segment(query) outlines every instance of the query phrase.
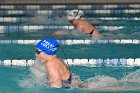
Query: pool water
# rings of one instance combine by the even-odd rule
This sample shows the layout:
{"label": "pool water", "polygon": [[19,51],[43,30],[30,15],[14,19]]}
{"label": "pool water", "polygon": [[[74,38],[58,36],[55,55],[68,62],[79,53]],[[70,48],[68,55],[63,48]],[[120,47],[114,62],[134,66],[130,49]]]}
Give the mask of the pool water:
{"label": "pool water", "polygon": [[[52,93],[56,92],[61,93],[116,93],[140,93],[140,66],[128,67],[123,66],[117,67],[113,66],[107,66],[98,64],[94,67],[87,65],[84,66],[80,65],[70,65],[72,72],[80,79],[78,79],[81,83],[81,85],[77,87],[73,87],[68,89],[60,88],[62,89],[57,89],[49,88],[47,83],[46,74],[44,71],[40,70],[40,66],[35,67],[33,66],[29,67],[29,66],[23,67],[25,66],[11,66],[13,65],[7,66],[3,65],[2,61],[5,60],[24,59],[28,60],[32,59],[35,60],[35,44],[15,44],[7,43],[9,44],[0,43],[0,93]],[[28,17],[35,17],[28,20],[23,20],[19,22],[15,23],[7,22],[1,22],[0,20],[0,25],[5,27],[3,33],[0,27],[0,40],[35,40],[42,39],[47,37],[51,37],[58,40],[81,40],[85,39],[90,40],[116,40],[114,39],[120,40],[124,39],[131,40],[140,40],[140,20],[132,20],[131,18],[140,16],[139,12],[137,13],[121,13],[126,9],[131,9],[128,7],[123,8],[123,4],[121,7],[122,8],[111,9],[111,14],[100,14],[96,13],[94,9],[90,11],[90,9],[82,9],[86,13],[85,18],[95,25],[102,35],[98,38],[93,38],[86,36],[83,34],[78,32],[74,29],[69,29],[61,28],[59,29],[55,28],[47,29],[49,28],[37,30],[36,29],[32,30],[26,30],[21,27],[24,26],[32,25],[45,26],[71,26],[71,24],[67,21],[65,13],[62,13],[66,10],[62,9],[60,13],[55,13],[60,10],[55,10],[52,15],[43,15],[39,14],[31,15],[8,15],[0,13],[0,16],[5,17],[11,16],[12,18],[17,16],[22,18],[23,16]],[[140,58],[140,41],[138,44],[112,43],[84,44],[80,44],[70,45],[60,44],[61,48],[58,50],[57,55],[62,59],[108,59],[114,58],[118,59],[123,58],[134,58],[132,59]],[[119,20],[106,20],[100,19],[104,17],[126,18]],[[54,35],[58,30],[63,32],[63,35]],[[17,27],[9,27],[11,26],[15,26],[18,25]],[[38,10],[34,10],[35,13]],[[65,51],[66,55],[63,55]],[[98,7],[97,11],[100,8]],[[71,7],[67,9],[71,9]],[[100,7],[101,9],[104,7]],[[115,12],[119,10],[119,12]],[[62,48],[64,51],[63,53]]]}
{"label": "pool water", "polygon": [[[44,93],[46,92],[53,93],[56,91],[60,93],[64,92],[73,93],[77,92],[86,93],[127,93],[139,93],[140,89],[140,81],[139,83],[140,76],[140,72],[139,67],[131,68],[126,68],[104,67],[93,67],[95,68],[80,66],[70,66],[71,69],[73,73],[75,73],[80,77],[81,81],[83,81],[91,86],[96,89],[91,90],[85,88],[85,89],[76,88],[68,89],[52,89],[50,88],[46,85],[39,83],[37,83],[37,80],[31,78],[34,78],[31,72],[31,67],[22,67],[10,66],[12,67],[1,66],[0,69],[1,79],[0,88],[2,93],[8,93],[10,90],[10,93],[32,93],[32,92],[37,93]],[[120,83],[120,85],[116,85],[120,88],[119,89],[117,88],[113,89],[113,87],[108,89],[102,89],[102,86],[109,86],[117,84],[115,83]],[[91,79],[92,77],[92,80],[88,81],[89,77]],[[43,79],[42,77],[39,79]],[[39,73],[38,75],[40,75]],[[95,80],[97,81],[94,81]],[[99,88],[101,89],[98,89]]]}
{"label": "pool water", "polygon": [[[113,58],[139,58],[140,45],[138,44],[134,45],[136,44],[89,44],[87,45],[80,44],[76,45],[60,45],[62,48],[59,49],[57,53],[58,56],[63,59],[66,59],[67,56],[69,59],[73,59],[77,58],[81,59],[84,58],[89,59],[96,58],[94,59],[102,58],[100,59]],[[14,44],[10,44],[10,47],[9,44],[2,44],[1,46],[0,44],[0,48],[3,48],[0,53],[0,55],[4,55],[0,57],[1,60],[10,59],[12,60],[17,59],[35,59],[35,45],[30,44],[26,45]],[[66,55],[66,57],[64,54],[65,51]],[[27,51],[26,53],[24,52]],[[64,50],[64,52],[62,51]],[[80,52],[80,56],[79,54]],[[63,50],[62,49],[63,47]]]}

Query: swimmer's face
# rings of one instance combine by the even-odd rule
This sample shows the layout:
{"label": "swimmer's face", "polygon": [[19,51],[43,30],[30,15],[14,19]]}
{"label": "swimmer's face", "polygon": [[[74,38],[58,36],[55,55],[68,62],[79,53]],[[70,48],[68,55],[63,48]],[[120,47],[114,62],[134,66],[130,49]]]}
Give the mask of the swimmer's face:
{"label": "swimmer's face", "polygon": [[70,23],[73,24],[73,20],[69,20]]}
{"label": "swimmer's face", "polygon": [[36,49],[36,55],[35,56],[40,59],[38,60],[42,63],[43,63],[47,60],[46,59],[45,55],[47,55],[42,51],[38,49]]}

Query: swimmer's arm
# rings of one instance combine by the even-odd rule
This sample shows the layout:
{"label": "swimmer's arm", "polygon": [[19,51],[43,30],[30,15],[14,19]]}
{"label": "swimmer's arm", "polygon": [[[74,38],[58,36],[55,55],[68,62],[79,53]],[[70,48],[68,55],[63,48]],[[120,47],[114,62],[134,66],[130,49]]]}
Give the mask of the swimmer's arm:
{"label": "swimmer's arm", "polygon": [[[93,33],[92,36],[95,37],[99,37],[100,35],[99,31],[96,29],[96,27],[87,21],[86,23],[88,24],[81,23],[80,25],[79,27],[82,29],[80,30],[83,32],[89,31],[87,30],[91,29],[89,30],[94,32]],[[84,27],[80,27],[81,26],[82,26]],[[92,32],[89,32],[89,34],[90,33]]]}
{"label": "swimmer's arm", "polygon": [[56,36],[65,35],[70,34],[66,31],[63,31],[60,30],[56,31],[51,35]]}
{"label": "swimmer's arm", "polygon": [[57,69],[53,68],[51,68],[48,70],[48,74],[50,85],[50,87],[55,88],[61,88],[62,87],[62,83],[60,75]]}
{"label": "swimmer's arm", "polygon": [[78,31],[84,32],[84,26],[80,24],[78,24],[76,28]]}

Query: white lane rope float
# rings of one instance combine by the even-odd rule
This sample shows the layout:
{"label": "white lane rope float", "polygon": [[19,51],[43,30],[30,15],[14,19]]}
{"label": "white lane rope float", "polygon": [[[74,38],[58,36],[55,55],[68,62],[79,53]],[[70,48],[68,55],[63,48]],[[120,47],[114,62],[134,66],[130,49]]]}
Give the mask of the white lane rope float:
{"label": "white lane rope float", "polygon": [[[140,5],[138,4],[127,4],[127,6],[124,4],[120,6],[119,4],[108,4],[110,5],[105,4],[103,5],[77,5],[71,6],[73,5],[68,6],[70,5],[51,5],[49,8],[50,9],[66,9],[70,7],[72,8],[76,8],[74,6],[78,6],[76,7],[79,9],[100,9],[98,8],[104,9],[108,9],[112,8],[110,9],[114,8],[112,9],[121,8],[140,8]],[[43,5],[19,5],[21,6],[18,5],[19,8],[20,6],[20,9],[30,9],[28,10],[34,9],[38,10],[43,9],[48,9],[48,7],[49,6]],[[9,10],[14,9],[12,10],[17,9],[17,6],[16,5],[0,5],[0,9],[11,9]]]}
{"label": "white lane rope float", "polygon": [[[64,10],[66,11],[58,10],[52,10],[54,9],[44,10],[40,9],[35,11],[34,9],[29,10],[25,10],[21,9],[23,10],[13,9],[15,10],[0,10],[1,14],[1,15],[5,15],[18,14],[28,14],[32,13],[43,14],[53,14],[53,12],[58,13],[66,13],[70,11],[71,10]],[[94,12],[93,9],[89,9],[85,10],[86,13],[99,14],[131,14],[140,13],[140,10],[136,8],[137,9],[103,9],[99,8],[101,9],[94,9]],[[28,12],[29,11],[31,12]]]}
{"label": "white lane rope float", "polygon": [[[103,39],[105,40],[95,39],[94,40],[88,39],[84,39],[78,40],[72,39],[74,40],[68,39],[70,40],[57,40],[60,44],[64,45],[68,45],[83,44],[108,44],[106,43],[115,44],[140,44],[140,40],[136,39],[121,39],[109,40],[105,39],[107,40]],[[0,40],[0,44],[36,44],[41,40]]]}
{"label": "white lane rope float", "polygon": [[[68,25],[55,25],[57,26],[51,25],[23,25],[25,26],[15,25],[17,26],[12,25],[6,26],[0,25],[0,33],[5,33],[7,31],[11,31],[12,30],[13,31],[14,29],[14,32],[19,31],[20,31],[20,30],[25,32],[28,31],[33,31],[44,30],[49,29],[47,30],[58,29],[56,30],[60,29],[69,30],[73,30],[74,28],[74,26]],[[128,27],[127,28],[130,26],[96,26],[97,29],[104,30],[112,30],[113,31],[118,30],[124,28]],[[140,26],[133,26],[133,28],[140,28]],[[14,21],[13,19],[12,21]]]}
{"label": "white lane rope float", "polygon": [[[98,17],[94,18],[96,17],[92,18],[90,17],[85,19],[90,20],[94,20],[95,19],[104,20],[115,21],[113,20],[117,21],[121,20],[122,21],[129,21],[129,20],[133,21],[137,21],[138,20],[139,22],[140,18],[140,17]],[[0,17],[0,22],[7,22],[11,23],[22,22],[29,22],[31,18],[32,19],[35,17]],[[48,17],[48,19],[49,19],[49,18]],[[51,18],[50,17],[50,19],[51,19]]]}
{"label": "white lane rope float", "polygon": [[[78,59],[63,59],[65,63],[66,62],[67,64],[67,61],[69,65],[76,65],[87,66],[91,67],[89,66],[98,67],[103,66],[118,67],[131,67],[140,66],[140,58],[134,58],[136,59],[132,58],[117,58],[109,59],[111,58],[101,59],[102,58],[96,59],[80,59],[76,58]],[[22,59],[21,60],[17,59],[12,60],[8,59],[4,59],[6,60],[0,60],[0,65],[3,66],[33,66],[35,62],[35,60],[31,59],[30,60]]]}
{"label": "white lane rope float", "polygon": [[[33,31],[31,30],[35,31],[40,30],[51,29],[49,30],[56,29],[64,29],[73,30],[74,28],[74,26],[68,25],[54,25],[56,26],[52,25],[21,25],[23,26],[19,25],[14,26],[16,25],[7,25],[9,26],[0,25],[0,33],[4,32],[8,30],[12,30],[19,31],[17,30],[28,31]],[[97,29],[106,30],[112,30],[113,31],[118,30],[123,28],[127,28],[125,27],[130,28],[128,27],[135,28],[140,28],[140,26],[117,26],[113,25],[115,26],[96,26]]]}

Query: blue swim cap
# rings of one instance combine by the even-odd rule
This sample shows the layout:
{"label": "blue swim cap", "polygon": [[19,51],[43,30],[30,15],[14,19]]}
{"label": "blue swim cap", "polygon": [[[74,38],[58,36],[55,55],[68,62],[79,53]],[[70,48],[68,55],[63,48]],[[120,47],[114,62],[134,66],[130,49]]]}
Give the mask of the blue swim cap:
{"label": "blue swim cap", "polygon": [[58,47],[58,42],[57,41],[50,38],[48,38],[41,40],[36,46],[36,47],[45,53],[49,55],[53,55],[57,52],[59,45]]}

